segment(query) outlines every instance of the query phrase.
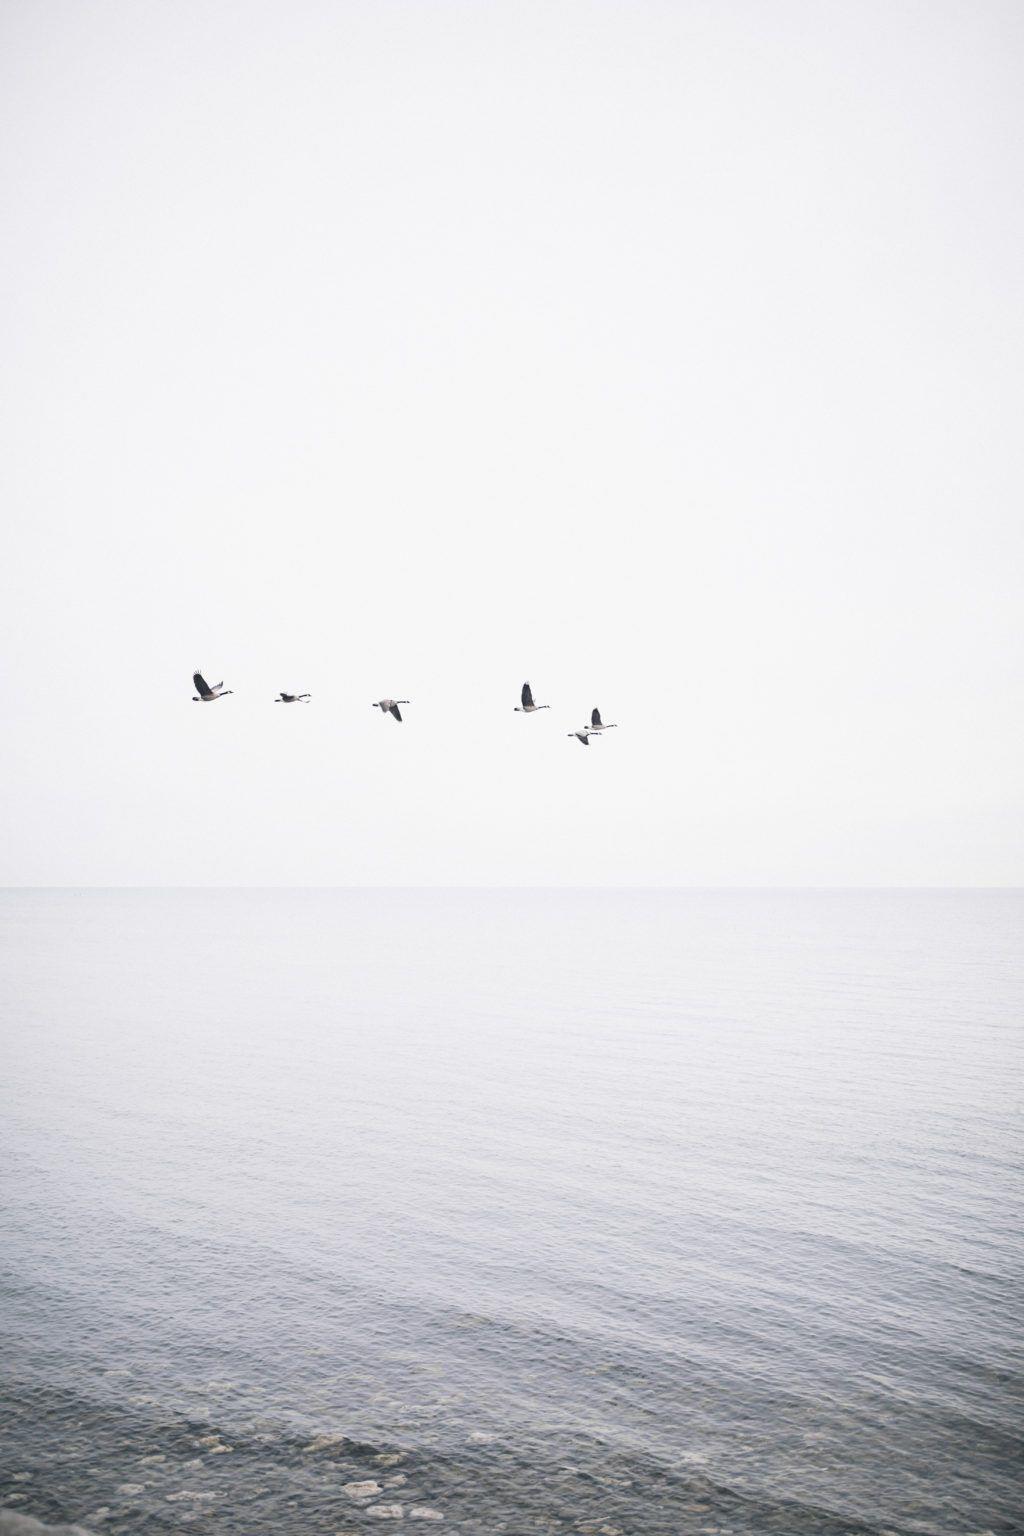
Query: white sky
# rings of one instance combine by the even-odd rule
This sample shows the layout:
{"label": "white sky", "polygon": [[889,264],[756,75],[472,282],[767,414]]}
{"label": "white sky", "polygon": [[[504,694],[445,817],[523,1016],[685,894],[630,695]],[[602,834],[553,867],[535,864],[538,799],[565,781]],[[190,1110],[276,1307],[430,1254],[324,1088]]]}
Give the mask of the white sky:
{"label": "white sky", "polygon": [[[0,40],[2,607],[0,878],[4,883],[970,884],[1024,883],[1021,595],[1024,371],[1024,7],[981,0],[516,3],[6,0]],[[565,735],[596,703],[620,727],[585,750]],[[191,703],[193,668],[236,690],[223,704]],[[524,677],[554,709],[527,719],[512,712]],[[412,700],[401,727],[368,706],[387,693]],[[272,706],[279,688],[311,690],[309,708]]]}

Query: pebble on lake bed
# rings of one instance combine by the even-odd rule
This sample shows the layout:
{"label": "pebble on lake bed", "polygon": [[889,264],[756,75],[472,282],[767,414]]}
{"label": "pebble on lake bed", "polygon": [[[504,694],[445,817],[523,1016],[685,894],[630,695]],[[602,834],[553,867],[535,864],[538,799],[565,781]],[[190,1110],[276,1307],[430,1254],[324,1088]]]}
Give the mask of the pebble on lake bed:
{"label": "pebble on lake bed", "polygon": [[404,1509],[401,1504],[378,1504],[369,1506],[368,1512],[372,1515],[384,1519],[403,1519]]}
{"label": "pebble on lake bed", "polygon": [[468,1438],[470,1443],[477,1444],[488,1444],[493,1442],[496,1438],[495,1434],[487,1431],[476,1430],[471,1432]]}
{"label": "pebble on lake bed", "polygon": [[403,1486],[408,1480],[406,1475],[399,1473],[385,1479],[384,1487],[391,1488],[395,1488]]}
{"label": "pebble on lake bed", "polygon": [[318,1437],[303,1448],[305,1453],[309,1453],[336,1448],[344,1444],[346,1437],[342,1434],[326,1434]]}
{"label": "pebble on lake bed", "polygon": [[2,1507],[0,1511],[0,1531],[5,1536],[91,1536],[80,1525],[47,1525],[28,1515]]}
{"label": "pebble on lake bed", "polygon": [[142,1493],[145,1485],[136,1483],[127,1482],[117,1486],[116,1491],[119,1495],[132,1496]]}
{"label": "pebble on lake bed", "polygon": [[443,1521],[445,1517],[441,1512],[426,1506],[412,1506],[409,1511],[410,1519],[416,1520],[433,1521]]}
{"label": "pebble on lake bed", "polygon": [[382,1490],[380,1485],[375,1481],[368,1480],[357,1482],[351,1482],[343,1485],[342,1491],[355,1501],[364,1501],[377,1496]]}

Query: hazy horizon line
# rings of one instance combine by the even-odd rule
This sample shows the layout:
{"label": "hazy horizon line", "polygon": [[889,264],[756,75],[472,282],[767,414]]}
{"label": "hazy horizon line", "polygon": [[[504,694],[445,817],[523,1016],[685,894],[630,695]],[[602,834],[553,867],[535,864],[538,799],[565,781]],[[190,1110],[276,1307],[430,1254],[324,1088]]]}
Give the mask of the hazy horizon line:
{"label": "hazy horizon line", "polygon": [[1024,894],[1024,884],[888,884],[866,883],[834,884],[709,884],[629,883],[618,884],[430,883],[377,884],[373,883],[333,884],[172,884],[24,884],[0,885],[2,893],[65,891],[69,892],[152,891],[255,891],[544,891],[643,892],[654,891],[702,893],[811,892],[823,893],[864,892],[991,892]]}

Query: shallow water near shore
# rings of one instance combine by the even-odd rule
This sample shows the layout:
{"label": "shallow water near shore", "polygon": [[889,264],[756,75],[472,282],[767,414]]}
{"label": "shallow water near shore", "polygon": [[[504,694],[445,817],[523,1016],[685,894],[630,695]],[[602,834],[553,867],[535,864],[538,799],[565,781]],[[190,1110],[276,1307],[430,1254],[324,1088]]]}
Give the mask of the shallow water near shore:
{"label": "shallow water near shore", "polygon": [[1024,1358],[1019,1320],[1024,896],[1009,892],[321,891],[0,892],[2,1067],[0,1074],[0,1508],[110,1532],[350,1533],[386,1529],[634,1536],[1017,1532]]}

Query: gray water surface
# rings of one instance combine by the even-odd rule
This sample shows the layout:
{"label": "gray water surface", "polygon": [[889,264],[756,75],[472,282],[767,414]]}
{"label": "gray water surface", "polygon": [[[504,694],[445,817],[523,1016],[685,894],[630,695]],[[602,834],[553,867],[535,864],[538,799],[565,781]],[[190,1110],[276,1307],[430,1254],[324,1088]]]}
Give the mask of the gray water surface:
{"label": "gray water surface", "polygon": [[1014,893],[313,891],[9,892],[0,895],[2,1082],[0,1089],[0,1506],[110,1532],[349,1533],[385,1529],[640,1536],[1018,1531],[1023,1366],[1019,1310],[1024,896]]}

